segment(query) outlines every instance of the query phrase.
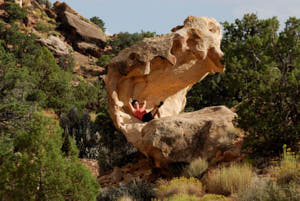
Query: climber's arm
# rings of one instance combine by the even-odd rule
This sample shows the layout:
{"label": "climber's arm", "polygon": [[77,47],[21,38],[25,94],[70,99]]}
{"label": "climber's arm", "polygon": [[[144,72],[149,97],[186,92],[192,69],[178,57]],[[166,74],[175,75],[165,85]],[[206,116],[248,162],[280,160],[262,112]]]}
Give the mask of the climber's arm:
{"label": "climber's arm", "polygon": [[145,110],[146,108],[146,100],[144,100],[143,103],[142,109]]}
{"label": "climber's arm", "polygon": [[131,101],[130,99],[128,103],[131,113],[133,114],[135,110],[131,103]]}

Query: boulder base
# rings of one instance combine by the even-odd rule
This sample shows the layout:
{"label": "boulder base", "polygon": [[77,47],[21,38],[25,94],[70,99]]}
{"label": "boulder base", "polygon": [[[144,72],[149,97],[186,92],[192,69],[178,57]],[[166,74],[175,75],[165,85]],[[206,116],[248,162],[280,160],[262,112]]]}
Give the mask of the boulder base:
{"label": "boulder base", "polygon": [[199,157],[205,158],[210,162],[219,153],[226,153],[230,150],[235,149],[234,142],[239,136],[239,132],[234,127],[232,122],[236,115],[234,112],[224,106],[214,106],[212,107],[208,107],[195,112],[184,113],[171,117],[156,119],[148,123],[142,130],[142,136],[141,143],[139,146],[148,157],[152,157],[156,163],[156,166],[160,166],[164,164],[176,162],[186,162],[188,163]]}

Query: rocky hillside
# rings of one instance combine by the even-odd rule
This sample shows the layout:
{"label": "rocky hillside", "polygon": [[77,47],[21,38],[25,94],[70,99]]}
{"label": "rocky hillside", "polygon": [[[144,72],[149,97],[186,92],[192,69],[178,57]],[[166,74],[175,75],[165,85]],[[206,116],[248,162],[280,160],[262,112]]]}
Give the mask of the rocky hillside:
{"label": "rocky hillside", "polygon": [[[56,2],[51,8],[47,8],[46,5],[40,4],[37,1],[34,0],[30,1],[16,1],[26,9],[28,13],[26,17],[19,26],[23,32],[28,34],[32,33],[38,36],[37,42],[51,50],[57,59],[64,56],[72,56],[75,60],[76,64],[74,70],[74,72],[85,77],[96,79],[100,75],[101,75],[104,69],[100,66],[96,65],[97,60],[103,53],[105,48],[106,36],[100,27],[94,24],[80,15],[65,3]],[[8,13],[3,8],[9,4],[3,0],[0,4],[2,9],[0,14],[3,19],[9,17]]]}

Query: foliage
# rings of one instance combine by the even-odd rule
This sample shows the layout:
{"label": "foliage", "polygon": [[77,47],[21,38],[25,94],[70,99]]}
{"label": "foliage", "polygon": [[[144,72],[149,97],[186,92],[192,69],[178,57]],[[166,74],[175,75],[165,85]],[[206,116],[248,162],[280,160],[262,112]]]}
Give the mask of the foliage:
{"label": "foliage", "polygon": [[48,24],[44,23],[40,21],[41,22],[38,22],[37,26],[36,24],[36,29],[41,32],[46,33],[54,29]]}
{"label": "foliage", "polygon": [[164,201],[202,201],[202,199],[196,196],[184,194],[177,194],[175,195],[174,195],[168,198],[164,199]]}
{"label": "foliage", "polygon": [[7,20],[10,23],[17,21],[23,21],[27,15],[27,10],[24,8],[22,8],[17,4],[10,2],[9,4],[5,6],[5,10],[8,14],[9,16]]}
{"label": "foliage", "polygon": [[67,158],[64,157],[60,150],[62,144],[61,137],[61,130],[54,121],[38,113],[34,113],[25,120],[21,128],[14,130],[15,134],[13,138],[7,137],[5,133],[1,132],[0,139],[0,196],[1,200],[95,200],[99,190],[99,185],[95,178],[92,177],[88,169],[78,162],[76,155],[71,155]]}
{"label": "foliage", "polygon": [[296,155],[284,146],[283,157],[281,161],[280,166],[279,173],[277,177],[277,183],[281,185],[287,185],[285,184],[295,183],[300,185],[300,163],[298,162],[299,158],[300,157]]}
{"label": "foliage", "polygon": [[207,188],[208,192],[213,193],[225,195],[228,195],[232,193],[238,192],[239,190],[247,188],[250,184],[252,179],[253,174],[252,169],[249,165],[233,164],[228,167],[224,167],[218,168],[209,173],[207,180]]}
{"label": "foliage", "polygon": [[148,38],[156,36],[156,33],[154,32],[147,32],[141,31],[141,33],[135,33],[121,32],[108,43],[111,45],[113,54],[116,55],[122,50],[131,46],[144,39],[144,38]]}
{"label": "foliage", "polygon": [[111,59],[112,59],[112,56],[108,55],[103,55],[98,59],[97,64],[98,65],[102,67],[107,68],[108,64],[109,64]]}
{"label": "foliage", "polygon": [[300,135],[299,119],[300,97],[299,92],[300,60],[298,55],[300,54],[300,19],[294,18],[288,19],[284,30],[278,31],[279,23],[276,17],[260,21],[255,14],[247,14],[241,19],[236,19],[234,23],[223,22],[223,33],[222,47],[224,54],[223,62],[226,66],[226,70],[224,74],[210,76],[200,83],[194,86],[188,94],[187,97],[188,102],[186,111],[196,110],[211,105],[226,105],[230,107],[237,105],[236,109],[239,116],[238,121],[239,126],[250,134],[245,138],[244,150],[253,157],[260,156],[265,157],[279,155],[282,151],[281,147],[286,144],[294,150],[296,150]]}
{"label": "foliage", "polygon": [[100,113],[96,118],[95,122],[91,121],[90,115],[85,111],[81,113],[81,112],[75,109],[71,109],[67,115],[62,115],[60,122],[61,127],[64,129],[64,142],[63,151],[67,153],[69,149],[70,142],[69,141],[69,137],[72,137],[75,141],[77,146],[80,151],[79,157],[98,159],[99,163],[100,172],[105,172],[111,170],[115,166],[120,166],[124,165],[130,161],[132,157],[136,152],[136,150],[131,144],[127,142],[125,136],[117,131],[107,111],[105,109],[104,113]]}
{"label": "foliage", "polygon": [[187,194],[187,195],[200,197],[202,194],[202,186],[201,182],[197,179],[192,177],[190,178],[181,177],[179,178],[175,178],[169,181],[160,181],[157,190],[157,197],[160,199],[164,199],[172,197],[173,195],[182,194]]}
{"label": "foliage", "polygon": [[96,16],[95,16],[91,18],[90,19],[91,23],[92,22],[101,28],[103,31],[104,33],[106,31],[105,24],[103,20]]}
{"label": "foliage", "polygon": [[60,65],[66,69],[61,69],[56,63],[56,61],[52,53],[46,48],[35,43],[36,36],[32,34],[24,34],[19,31],[17,25],[13,25],[7,29],[1,28],[0,42],[1,60],[1,66],[3,70],[1,72],[0,89],[3,93],[2,95],[4,99],[10,99],[17,98],[18,101],[25,101],[29,104],[36,104],[45,108],[53,108],[58,113],[68,112],[73,107],[78,107],[81,111],[84,107],[91,108],[96,108],[98,101],[98,86],[94,86],[90,84],[80,81],[76,87],[71,87],[71,81],[74,77],[71,73],[66,71],[71,71],[73,67],[73,62],[72,58],[68,57],[60,59]]}
{"label": "foliage", "polygon": [[268,179],[258,179],[254,180],[248,188],[241,191],[237,193],[237,199],[240,201],[298,201],[300,198],[300,194],[299,187],[295,186],[294,184],[290,184],[284,187],[280,186]]}
{"label": "foliage", "polygon": [[208,162],[200,157],[190,163],[188,167],[184,170],[184,175],[187,177],[194,177],[200,179],[207,170],[208,166]]}
{"label": "foliage", "polygon": [[146,182],[146,181],[139,180],[135,180],[127,184],[121,184],[117,187],[114,187],[108,190],[102,190],[100,194],[97,199],[97,201],[113,201],[117,200],[123,196],[130,196],[133,200],[144,201],[148,201],[155,197],[154,186],[154,184]]}
{"label": "foliage", "polygon": [[74,57],[71,56],[73,55],[66,54],[68,55],[63,55],[58,58],[58,64],[62,70],[73,73],[73,72],[75,65],[75,61]]}
{"label": "foliage", "polygon": [[221,195],[209,194],[204,195],[201,199],[201,201],[227,201],[229,200],[225,197]]}

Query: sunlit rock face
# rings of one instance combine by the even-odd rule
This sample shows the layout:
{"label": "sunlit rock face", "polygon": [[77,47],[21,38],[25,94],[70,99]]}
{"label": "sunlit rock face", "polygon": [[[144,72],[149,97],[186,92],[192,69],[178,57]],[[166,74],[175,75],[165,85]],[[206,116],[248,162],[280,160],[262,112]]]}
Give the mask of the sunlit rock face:
{"label": "sunlit rock face", "polygon": [[[109,108],[111,117],[116,127],[123,132],[129,141],[143,153],[148,156],[151,156],[152,149],[145,147],[143,129],[147,124],[133,117],[129,110],[128,103],[130,98],[136,99],[140,101],[147,100],[147,110],[150,110],[161,101],[165,101],[163,105],[160,109],[162,119],[157,120],[153,120],[148,124],[165,119],[172,118],[182,112],[186,103],[186,95],[189,90],[196,83],[202,80],[208,73],[212,74],[224,71],[224,66],[219,62],[224,53],[220,50],[221,37],[221,26],[215,19],[206,17],[198,17],[190,16],[184,21],[184,25],[173,28],[171,33],[151,38],[147,38],[135,45],[120,52],[111,62],[108,69],[108,73],[105,79],[109,100]],[[192,115],[187,118],[193,118]],[[161,158],[156,160],[162,160],[162,156]]]}

